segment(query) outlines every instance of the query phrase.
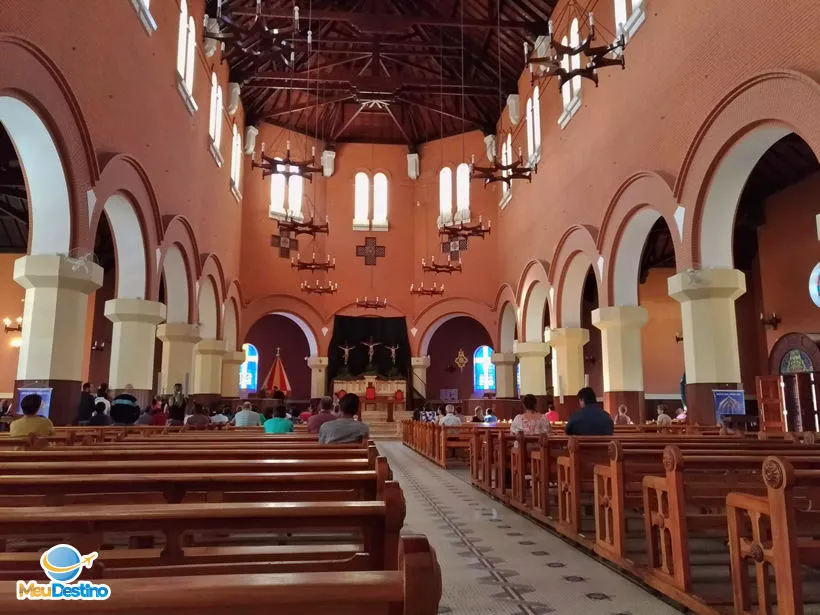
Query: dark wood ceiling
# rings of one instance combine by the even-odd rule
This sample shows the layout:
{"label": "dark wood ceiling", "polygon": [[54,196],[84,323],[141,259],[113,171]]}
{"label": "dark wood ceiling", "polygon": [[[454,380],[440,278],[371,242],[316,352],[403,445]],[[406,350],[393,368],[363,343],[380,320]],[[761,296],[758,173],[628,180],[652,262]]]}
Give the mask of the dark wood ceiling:
{"label": "dark wood ceiling", "polygon": [[28,238],[28,205],[24,174],[18,160],[16,151],[7,132],[0,123],[0,253],[26,253]]}
{"label": "dark wood ceiling", "polygon": [[[523,43],[533,44],[537,36],[545,33],[555,0],[315,0],[311,2],[286,0],[261,0],[259,19],[256,0],[223,0],[221,34],[225,39],[225,56],[230,66],[232,80],[240,83],[246,112],[251,122],[265,121],[315,136],[331,144],[343,142],[402,143],[412,146],[433,139],[476,129],[492,132],[507,94],[517,92],[517,81],[524,66]],[[208,0],[207,13],[216,17],[218,0]],[[294,3],[299,5],[299,21],[294,20]],[[308,46],[308,31],[313,35]]]}

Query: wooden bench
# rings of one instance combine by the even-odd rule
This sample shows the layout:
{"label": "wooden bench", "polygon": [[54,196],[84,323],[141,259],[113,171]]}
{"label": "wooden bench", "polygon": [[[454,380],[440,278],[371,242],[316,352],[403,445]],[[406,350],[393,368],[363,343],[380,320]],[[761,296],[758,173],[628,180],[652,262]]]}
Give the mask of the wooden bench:
{"label": "wooden bench", "polygon": [[59,606],[49,601],[17,601],[14,582],[0,582],[0,611],[6,615],[24,615],[53,614],[58,608],[61,613],[80,615],[91,613],[103,615],[152,615],[170,613],[181,615],[291,615],[294,611],[306,615],[322,615],[329,613],[344,615],[436,615],[441,595],[441,574],[435,553],[423,536],[404,536],[400,542],[397,571],[291,573],[287,574],[236,574],[164,578],[116,579],[107,583],[111,589],[110,598],[90,604],[79,601],[63,601]]}

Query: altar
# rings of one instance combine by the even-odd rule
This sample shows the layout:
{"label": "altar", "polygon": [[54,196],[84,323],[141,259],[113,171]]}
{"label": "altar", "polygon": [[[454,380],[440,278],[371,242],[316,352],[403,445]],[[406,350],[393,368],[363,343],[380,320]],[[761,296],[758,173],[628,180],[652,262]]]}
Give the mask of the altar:
{"label": "altar", "polygon": [[333,392],[335,396],[341,392],[357,394],[360,399],[360,412],[363,420],[373,420],[373,413],[379,413],[379,419],[393,422],[395,413],[406,409],[406,389],[407,383],[406,379],[377,379],[373,377],[361,377],[353,379],[334,379],[333,384]]}

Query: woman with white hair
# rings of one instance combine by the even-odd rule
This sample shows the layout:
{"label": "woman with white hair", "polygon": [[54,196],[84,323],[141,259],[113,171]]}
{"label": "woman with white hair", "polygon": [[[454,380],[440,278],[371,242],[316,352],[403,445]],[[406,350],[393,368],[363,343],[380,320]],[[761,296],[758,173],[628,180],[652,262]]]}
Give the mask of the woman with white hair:
{"label": "woman with white hair", "polygon": [[439,424],[443,426],[451,426],[449,427],[459,426],[462,424],[461,419],[456,415],[455,410],[455,406],[451,404],[447,404],[445,408],[445,415],[440,418]]}

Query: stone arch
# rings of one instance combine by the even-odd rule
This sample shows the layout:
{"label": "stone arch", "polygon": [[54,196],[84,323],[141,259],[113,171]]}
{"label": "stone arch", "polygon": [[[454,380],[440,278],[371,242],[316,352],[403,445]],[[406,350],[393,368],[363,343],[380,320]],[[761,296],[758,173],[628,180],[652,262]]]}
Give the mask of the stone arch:
{"label": "stone arch", "polygon": [[236,304],[231,298],[225,300],[222,306],[222,335],[228,352],[238,350],[238,312]]}
{"label": "stone arch", "polygon": [[513,352],[514,343],[516,339],[516,331],[518,327],[518,310],[514,290],[506,284],[501,287],[496,299],[496,313],[501,314],[499,321],[498,336],[498,352],[507,353]]}
{"label": "stone arch", "polygon": [[495,314],[491,307],[476,300],[460,297],[455,297],[439,301],[429,306],[419,314],[413,326],[417,333],[411,338],[411,346],[413,346],[413,356],[426,356],[432,336],[439,327],[449,320],[458,316],[468,316],[477,321],[487,332],[493,347],[497,347],[497,324]]}
{"label": "stone arch", "polygon": [[117,267],[117,297],[157,299],[158,295],[151,292],[159,287],[152,281],[157,275],[157,250],[161,233],[159,209],[156,197],[146,173],[136,160],[127,155],[116,155],[109,159],[103,168],[100,180],[95,189],[95,206],[90,218],[89,235],[93,243],[101,217],[105,214],[111,227],[115,248]]}
{"label": "stone arch", "polygon": [[217,256],[211,253],[204,257],[197,292],[198,297],[197,302],[198,316],[200,328],[200,338],[205,339],[222,339],[222,328],[221,307],[224,302],[224,277],[221,265]]}
{"label": "stone arch", "polygon": [[241,328],[241,308],[243,304],[242,293],[240,284],[238,280],[232,280],[228,287],[225,297],[225,302],[223,305],[223,335],[227,343],[230,344],[230,337],[231,329],[226,326],[225,318],[229,310],[233,310],[234,326],[233,332],[234,344],[233,348],[227,348],[230,349],[241,350],[241,341],[239,335]]}
{"label": "stone arch", "polygon": [[641,257],[648,234],[655,222],[662,217],[672,232],[672,238],[676,255],[680,249],[686,210],[675,202],[670,184],[659,174],[654,172],[640,172],[629,178],[617,191],[606,212],[598,242],[598,249],[603,258],[604,267],[602,277],[600,305],[638,305],[638,282]]}
{"label": "stone arch", "polygon": [[[298,325],[307,338],[312,356],[326,356],[329,340],[330,328],[324,326],[324,321],[314,307],[300,298],[287,295],[268,295],[257,299],[244,306],[240,318],[239,340],[245,340],[252,326],[259,320],[269,314],[274,314],[284,316]],[[317,335],[321,330],[323,337]]]}
{"label": "stone arch", "polygon": [[552,283],[555,289],[555,320],[552,324],[552,328],[581,328],[581,305],[584,285],[588,270],[592,267],[598,288],[600,298],[601,276],[604,263],[596,248],[596,243],[592,233],[587,227],[575,225],[566,231],[557,245],[552,271],[553,275]]}
{"label": "stone arch", "polygon": [[99,177],[99,168],[90,134],[77,100],[62,73],[43,51],[28,41],[8,33],[0,33],[0,53],[4,59],[0,66],[0,120],[11,137],[24,171],[29,202],[29,254],[68,254],[76,246],[93,249],[87,238],[89,191]]}
{"label": "stone arch", "polygon": [[531,342],[544,342],[544,321],[547,314],[551,315],[552,286],[549,281],[547,264],[539,260],[533,260],[526,266],[519,282],[518,303],[520,307],[519,324],[519,333],[520,341]]}
{"label": "stone arch", "polygon": [[193,230],[187,219],[182,216],[168,218],[161,246],[157,250],[157,267],[160,274],[153,277],[151,295],[159,297],[159,285],[162,277],[165,278],[167,313],[167,322],[172,323],[197,322],[197,304],[195,292],[196,286],[195,282],[200,276],[198,249]]}
{"label": "stone arch", "polygon": [[815,370],[820,368],[820,347],[817,340],[802,333],[788,333],[783,335],[775,342],[769,355],[769,373],[773,375],[779,375],[781,364],[787,353],[795,349],[802,351],[808,356]]}
{"label": "stone arch", "polygon": [[[734,220],[742,190],[754,166],[771,145],[787,134],[795,133],[803,139],[820,159],[820,118],[815,111],[820,105],[820,84],[810,77],[799,72],[781,70],[758,75],[738,85],[721,100],[699,129],[683,161],[674,190],[675,198],[693,212],[687,216],[684,235],[686,239],[678,271],[690,267],[733,268],[732,240]],[[789,105],[783,105],[782,100],[789,100]]]}

